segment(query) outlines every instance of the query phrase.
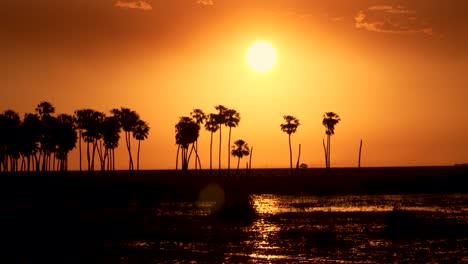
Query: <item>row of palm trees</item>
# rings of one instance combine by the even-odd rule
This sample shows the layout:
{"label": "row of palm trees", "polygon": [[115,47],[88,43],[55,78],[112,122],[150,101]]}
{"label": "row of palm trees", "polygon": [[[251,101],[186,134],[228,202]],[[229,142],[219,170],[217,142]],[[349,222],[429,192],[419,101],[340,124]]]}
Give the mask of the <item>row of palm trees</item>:
{"label": "row of palm trees", "polygon": [[[327,169],[331,168],[330,167],[331,151],[331,137],[334,133],[335,126],[342,120],[339,115],[333,112],[324,112],[322,123],[326,129],[325,133],[327,136],[327,143],[325,146],[325,140],[323,140],[323,144],[325,156],[325,164]],[[300,124],[299,119],[290,115],[286,115],[282,117],[286,123],[280,124],[280,129],[288,135],[290,163],[290,170],[292,175],[293,169],[292,156],[291,135],[296,132]],[[299,167],[300,149],[300,144],[299,147],[299,155],[297,164],[297,168]]]}
{"label": "row of palm trees", "polygon": [[[219,151],[218,155],[219,175],[221,175],[222,131],[222,127],[225,126],[229,128],[228,145],[228,158],[227,175],[230,176],[230,156],[238,157],[238,162],[236,175],[239,168],[240,160],[242,157],[251,155],[252,149],[249,149],[248,145],[244,140],[240,139],[235,142],[231,147],[231,130],[239,125],[240,119],[240,114],[234,109],[230,109],[222,105],[215,106],[216,113],[205,114],[201,109],[194,109],[189,116],[184,116],[179,118],[179,122],[175,125],[176,141],[178,148],[176,156],[176,170],[178,169],[179,155],[180,157],[183,171],[187,171],[192,153],[195,157],[195,171],[199,167],[201,170],[201,164],[198,152],[198,141],[201,125],[204,125],[205,129],[210,133],[210,175],[212,175],[213,167],[213,134],[219,131]],[[334,133],[335,125],[339,123],[341,119],[338,114],[331,112],[324,113],[322,123],[326,129],[325,133],[327,136],[327,145],[323,139],[326,168],[330,168],[331,148],[331,137]],[[290,168],[292,174],[293,172],[293,163],[291,137],[297,130],[300,124],[299,119],[291,115],[283,116],[285,123],[280,124],[280,129],[288,135]],[[297,165],[299,168],[300,150],[300,144],[299,146],[299,155]]]}
{"label": "row of palm trees", "polygon": [[[243,140],[237,140],[233,146],[231,146],[231,139],[232,129],[238,126],[240,122],[240,113],[233,109],[228,108],[222,105],[218,105],[213,108],[218,112],[206,114],[200,109],[194,109],[189,116],[184,116],[179,118],[179,122],[175,125],[176,135],[176,143],[178,147],[176,159],[176,170],[178,166],[180,150],[182,151],[181,155],[182,170],[185,171],[188,169],[188,164],[192,154],[195,153],[195,169],[201,166],[200,158],[198,154],[198,137],[201,126],[204,125],[205,129],[210,133],[210,175],[212,175],[213,167],[213,137],[215,133],[219,131],[219,142],[218,165],[219,174],[221,174],[222,156],[222,126],[229,128],[228,140],[227,171],[227,175],[230,176],[230,159],[231,155],[239,158],[236,173],[238,172],[240,160],[243,156],[248,156],[251,151],[248,147],[247,143]],[[190,144],[193,145],[189,152]]]}
{"label": "row of palm trees", "polygon": [[110,117],[101,112],[90,109],[83,109],[75,111],[74,115],[62,114],[55,115],[55,108],[50,102],[41,102],[36,108],[34,113],[26,113],[22,121],[16,111],[8,110],[0,115],[0,171],[45,171],[58,170],[63,171],[68,169],[68,155],[76,146],[77,140],[79,144],[80,172],[82,168],[82,140],[86,145],[87,170],[91,171],[95,170],[95,159],[97,154],[101,170],[115,170],[115,150],[118,146],[121,129],[124,132],[127,150],[129,155],[129,170],[135,169],[131,149],[132,136],[138,141],[137,164],[139,170],[140,142],[148,137],[149,127],[147,123],[141,119],[136,112],[128,108],[112,109]]}

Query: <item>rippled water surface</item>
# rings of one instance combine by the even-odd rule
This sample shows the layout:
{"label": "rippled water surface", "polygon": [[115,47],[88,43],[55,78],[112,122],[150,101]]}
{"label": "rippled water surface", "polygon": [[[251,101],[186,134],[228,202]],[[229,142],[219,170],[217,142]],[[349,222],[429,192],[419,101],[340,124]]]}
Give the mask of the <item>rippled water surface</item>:
{"label": "rippled water surface", "polygon": [[147,207],[130,203],[125,212],[114,211],[106,213],[118,221],[119,215],[124,218],[127,234],[125,238],[107,241],[114,250],[107,260],[114,263],[210,263],[214,262],[237,263],[304,263],[308,262],[331,263],[344,263],[407,262],[412,263],[445,262],[468,262],[468,194],[451,194],[449,195],[421,195],[321,196],[250,195],[249,200],[256,213],[257,217],[242,217],[246,212],[239,210],[234,212],[238,216],[227,218],[219,218],[213,217],[220,208],[220,202],[212,201],[184,202],[163,202]]}

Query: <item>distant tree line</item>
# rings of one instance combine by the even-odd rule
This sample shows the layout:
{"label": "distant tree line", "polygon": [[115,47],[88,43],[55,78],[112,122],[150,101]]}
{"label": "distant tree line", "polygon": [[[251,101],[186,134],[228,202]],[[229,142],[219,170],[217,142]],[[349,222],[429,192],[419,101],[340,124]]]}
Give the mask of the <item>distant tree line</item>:
{"label": "distant tree line", "polygon": [[129,170],[135,169],[131,149],[132,136],[138,141],[137,162],[137,170],[139,168],[140,142],[148,137],[150,126],[141,119],[136,112],[128,108],[112,109],[109,116],[101,112],[90,109],[83,109],[75,111],[74,115],[62,114],[56,114],[54,106],[48,102],[41,102],[36,108],[34,113],[26,113],[22,121],[18,113],[12,110],[7,110],[0,114],[0,171],[63,171],[68,170],[68,154],[79,144],[80,172],[82,168],[82,140],[86,145],[87,170],[94,171],[96,167],[95,160],[97,154],[101,170],[115,170],[115,150],[118,146],[122,129],[125,136],[126,147],[129,155]]}

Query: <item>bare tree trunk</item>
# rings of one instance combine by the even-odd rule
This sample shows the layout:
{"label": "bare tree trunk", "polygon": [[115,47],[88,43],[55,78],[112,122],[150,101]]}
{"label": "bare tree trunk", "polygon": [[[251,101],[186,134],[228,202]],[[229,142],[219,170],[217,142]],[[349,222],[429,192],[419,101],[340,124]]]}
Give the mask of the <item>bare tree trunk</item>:
{"label": "bare tree trunk", "polygon": [[253,151],[253,147],[252,145],[250,152],[249,162],[248,165],[249,163],[249,168],[248,172],[249,176],[251,172],[252,159]]}
{"label": "bare tree trunk", "polygon": [[362,138],[360,141],[359,153],[358,164],[358,169],[362,168],[361,167],[361,158],[362,144]]}

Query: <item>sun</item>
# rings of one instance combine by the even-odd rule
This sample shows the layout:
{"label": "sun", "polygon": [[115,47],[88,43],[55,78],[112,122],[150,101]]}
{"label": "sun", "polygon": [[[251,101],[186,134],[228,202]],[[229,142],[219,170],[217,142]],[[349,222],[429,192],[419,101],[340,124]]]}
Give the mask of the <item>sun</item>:
{"label": "sun", "polygon": [[261,40],[263,41],[257,41],[249,46],[247,53],[247,62],[254,70],[262,72],[266,71],[272,68],[276,62],[277,56],[276,50],[270,42]]}

